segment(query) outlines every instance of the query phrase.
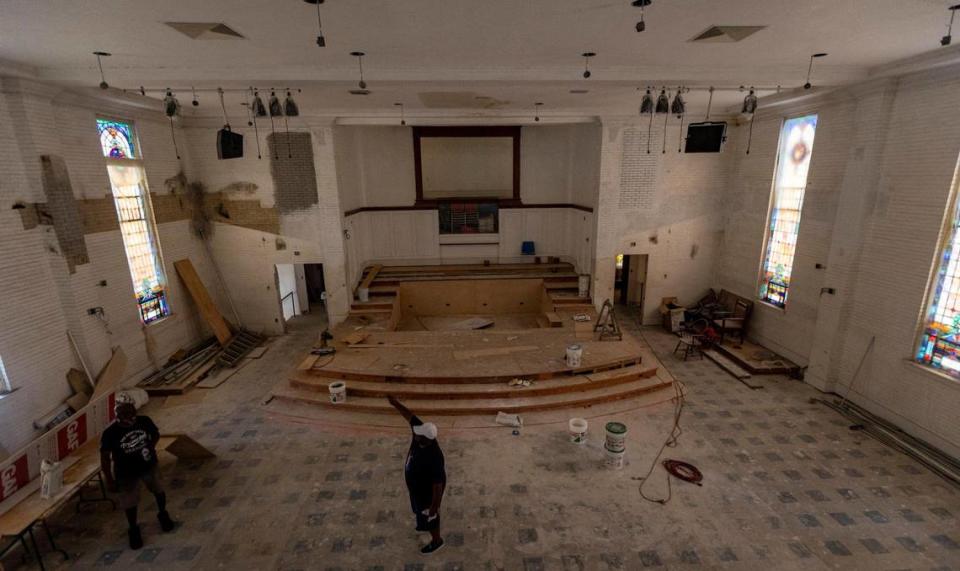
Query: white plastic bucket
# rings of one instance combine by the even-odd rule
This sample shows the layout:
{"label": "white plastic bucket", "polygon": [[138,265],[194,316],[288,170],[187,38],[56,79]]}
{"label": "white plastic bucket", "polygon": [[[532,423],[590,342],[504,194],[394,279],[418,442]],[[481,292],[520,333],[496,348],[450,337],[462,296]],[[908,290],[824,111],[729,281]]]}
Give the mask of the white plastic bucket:
{"label": "white plastic bucket", "polygon": [[588,421],[582,418],[573,418],[569,420],[569,425],[570,439],[572,443],[582,444],[582,443],[586,442],[586,435],[588,428]]}
{"label": "white plastic bucket", "polygon": [[328,387],[330,395],[330,399],[331,403],[341,403],[345,402],[347,396],[345,383],[342,381],[336,381],[329,384]]}
{"label": "white plastic bucket", "polygon": [[616,470],[619,470],[623,468],[625,463],[625,452],[615,452],[605,449],[605,463],[608,468]]}
{"label": "white plastic bucket", "polygon": [[582,355],[582,347],[579,345],[572,345],[567,347],[566,352],[566,363],[567,367],[574,368],[580,367]]}
{"label": "white plastic bucket", "polygon": [[580,274],[578,277],[578,296],[582,298],[588,297],[589,293],[590,279],[590,274]]}
{"label": "white plastic bucket", "polygon": [[360,287],[358,290],[358,297],[360,302],[369,302],[369,288],[364,287]]}
{"label": "white plastic bucket", "polygon": [[627,428],[625,424],[618,422],[608,422],[605,426],[605,446],[606,450],[612,453],[623,453],[625,450],[625,443]]}

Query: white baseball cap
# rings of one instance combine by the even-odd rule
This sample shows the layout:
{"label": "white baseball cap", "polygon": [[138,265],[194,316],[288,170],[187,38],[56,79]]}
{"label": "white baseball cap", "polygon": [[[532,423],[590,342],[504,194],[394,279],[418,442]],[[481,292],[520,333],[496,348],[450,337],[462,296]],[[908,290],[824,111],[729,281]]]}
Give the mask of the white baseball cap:
{"label": "white baseball cap", "polygon": [[437,436],[438,432],[437,426],[433,423],[428,422],[420,425],[414,426],[413,429],[414,434],[425,437],[431,440],[435,440]]}

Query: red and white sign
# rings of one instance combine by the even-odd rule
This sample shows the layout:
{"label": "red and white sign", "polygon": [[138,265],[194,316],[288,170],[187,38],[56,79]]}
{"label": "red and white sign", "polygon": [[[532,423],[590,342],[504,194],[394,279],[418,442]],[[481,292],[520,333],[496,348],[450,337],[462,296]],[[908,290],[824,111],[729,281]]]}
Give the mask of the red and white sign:
{"label": "red and white sign", "polygon": [[14,462],[4,467],[0,473],[0,501],[1,501],[11,496],[29,482],[28,461],[26,454],[24,454]]}
{"label": "red and white sign", "polygon": [[87,415],[84,413],[72,419],[57,431],[57,439],[58,459],[62,459],[78,448],[87,441]]}

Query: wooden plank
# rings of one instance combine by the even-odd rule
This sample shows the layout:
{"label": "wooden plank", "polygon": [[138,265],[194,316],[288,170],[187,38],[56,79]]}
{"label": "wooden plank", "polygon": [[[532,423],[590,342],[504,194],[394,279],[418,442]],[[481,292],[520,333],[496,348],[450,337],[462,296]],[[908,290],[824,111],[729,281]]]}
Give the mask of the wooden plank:
{"label": "wooden plank", "polygon": [[476,317],[475,317],[450,324],[444,329],[463,330],[472,330],[483,329],[494,325],[494,321],[491,319]]}
{"label": "wooden plank", "polygon": [[176,270],[198,308],[203,318],[213,331],[222,346],[226,346],[232,337],[230,328],[216,307],[203,283],[200,279],[192,263],[188,258],[174,262]]}
{"label": "wooden plank", "polygon": [[127,359],[122,348],[118,345],[113,351],[111,358],[98,375],[93,393],[90,399],[95,399],[114,390],[123,379],[124,374],[126,367]]}
{"label": "wooden plank", "polygon": [[554,328],[563,327],[563,321],[557,313],[553,312],[546,312],[545,316],[549,324],[549,327]]}
{"label": "wooden plank", "polygon": [[383,267],[382,265],[374,265],[367,273],[362,281],[355,290],[355,295],[360,289],[365,288],[369,289],[371,284],[378,274]]}
{"label": "wooden plank", "polygon": [[526,346],[505,347],[471,350],[467,350],[453,351],[453,355],[455,359],[462,360],[469,359],[492,356],[507,355],[512,353],[537,350],[542,349],[538,346],[530,345],[524,345]]}
{"label": "wooden plank", "polygon": [[157,445],[157,450],[163,450],[175,456],[180,459],[201,459],[215,457],[215,454],[192,438],[186,434],[180,433],[166,435],[162,435]]}
{"label": "wooden plank", "polygon": [[66,375],[68,382],[76,394],[83,394],[88,396],[92,395],[94,387],[88,379],[86,373],[77,369],[71,368]]}
{"label": "wooden plank", "polygon": [[260,346],[253,349],[247,354],[247,358],[252,359],[257,359],[261,358],[266,351],[267,351],[268,347],[264,346]]}

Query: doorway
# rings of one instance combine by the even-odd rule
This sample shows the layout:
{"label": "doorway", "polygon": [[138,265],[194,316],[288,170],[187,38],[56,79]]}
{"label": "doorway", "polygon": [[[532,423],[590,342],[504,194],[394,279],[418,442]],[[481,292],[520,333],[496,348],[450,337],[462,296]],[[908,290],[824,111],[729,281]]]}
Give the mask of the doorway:
{"label": "doorway", "polygon": [[308,307],[321,309],[326,300],[324,276],[323,271],[323,265],[316,263],[302,264]]}
{"label": "doorway", "polygon": [[638,306],[639,314],[642,315],[645,295],[648,260],[648,254],[636,255],[630,255],[618,254],[616,258],[616,269],[614,287],[614,298],[618,304]]}

